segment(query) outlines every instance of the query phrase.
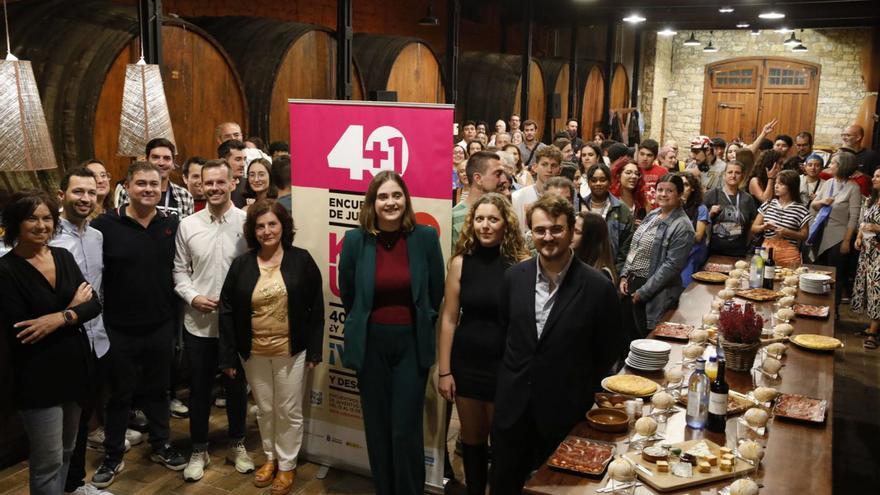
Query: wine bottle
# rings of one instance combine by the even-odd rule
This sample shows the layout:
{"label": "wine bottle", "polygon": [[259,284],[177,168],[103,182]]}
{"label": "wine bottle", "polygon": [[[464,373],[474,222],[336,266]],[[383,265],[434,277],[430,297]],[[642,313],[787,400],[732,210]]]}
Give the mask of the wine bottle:
{"label": "wine bottle", "polygon": [[750,263],[749,282],[749,289],[760,288],[763,286],[764,260],[760,253],[760,249],[755,249]]}
{"label": "wine bottle", "polygon": [[716,377],[710,386],[707,425],[708,430],[721,433],[725,431],[728,401],[729,387],[725,379],[725,370],[726,364],[724,359],[719,359],[717,364],[718,368]]}
{"label": "wine bottle", "polygon": [[773,259],[774,248],[770,246],[769,251],[769,255],[765,262],[764,267],[764,271],[763,288],[771,290],[773,289],[775,278],[776,272],[776,268],[775,263]]}
{"label": "wine bottle", "polygon": [[705,373],[705,360],[699,357],[696,362],[696,368],[690,377],[688,387],[688,401],[686,413],[686,423],[688,427],[695,429],[703,429],[706,425],[708,412],[709,394],[710,383],[708,378]]}

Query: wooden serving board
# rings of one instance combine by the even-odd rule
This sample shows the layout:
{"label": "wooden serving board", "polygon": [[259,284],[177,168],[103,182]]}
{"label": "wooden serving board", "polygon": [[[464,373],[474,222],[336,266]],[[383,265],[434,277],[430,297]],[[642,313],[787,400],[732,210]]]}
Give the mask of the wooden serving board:
{"label": "wooden serving board", "polygon": [[[657,472],[656,464],[644,460],[638,450],[624,454],[629,460],[642,466],[652,472],[652,476],[646,475],[639,470],[635,470],[639,479],[656,490],[662,492],[680,490],[737,476],[752,469],[752,466],[740,458],[735,458],[732,472],[721,471],[718,465],[712,467],[709,473],[701,473],[697,471],[697,467],[693,466],[693,475],[690,479],[674,476],[671,472],[665,473]],[[673,444],[672,448],[681,448],[683,453],[694,445],[703,441],[708,445],[710,450],[718,459],[720,465],[720,446],[707,439],[695,439],[689,441]]]}

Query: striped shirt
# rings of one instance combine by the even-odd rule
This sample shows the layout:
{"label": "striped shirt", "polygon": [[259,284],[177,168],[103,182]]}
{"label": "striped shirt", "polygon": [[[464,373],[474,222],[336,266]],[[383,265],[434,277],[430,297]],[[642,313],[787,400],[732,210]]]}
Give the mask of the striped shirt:
{"label": "striped shirt", "polygon": [[[777,226],[791,230],[798,231],[810,221],[810,213],[806,206],[800,203],[792,202],[784,207],[780,205],[779,200],[774,198],[760,206],[758,210],[764,217],[764,222],[771,222]],[[764,234],[766,239],[771,239],[777,237],[777,232],[768,230]],[[795,246],[798,246],[798,241],[793,239],[784,239]]]}

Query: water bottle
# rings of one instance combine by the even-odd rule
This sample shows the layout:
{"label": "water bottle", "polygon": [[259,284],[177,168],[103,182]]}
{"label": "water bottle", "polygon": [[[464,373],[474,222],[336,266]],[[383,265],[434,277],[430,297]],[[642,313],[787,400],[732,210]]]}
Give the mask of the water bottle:
{"label": "water bottle", "polygon": [[708,417],[709,395],[710,382],[705,373],[705,360],[698,357],[695,371],[690,377],[688,385],[688,399],[686,415],[686,423],[688,427],[695,429],[705,429]]}
{"label": "water bottle", "polygon": [[756,249],[753,254],[751,259],[749,275],[749,288],[751,289],[762,288],[764,280],[764,259],[759,249]]}

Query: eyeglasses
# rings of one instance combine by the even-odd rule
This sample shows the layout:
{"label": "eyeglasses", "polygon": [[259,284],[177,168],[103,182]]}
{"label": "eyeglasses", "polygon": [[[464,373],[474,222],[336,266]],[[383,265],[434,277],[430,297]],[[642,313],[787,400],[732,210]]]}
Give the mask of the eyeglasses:
{"label": "eyeglasses", "polygon": [[103,179],[110,179],[111,177],[111,175],[105,172],[101,172],[103,173],[96,173],[94,174],[96,178]]}
{"label": "eyeglasses", "polygon": [[559,237],[566,231],[566,227],[561,225],[555,225],[549,228],[545,227],[537,227],[531,230],[535,237],[541,238],[545,237],[547,233],[550,233],[552,237]]}

